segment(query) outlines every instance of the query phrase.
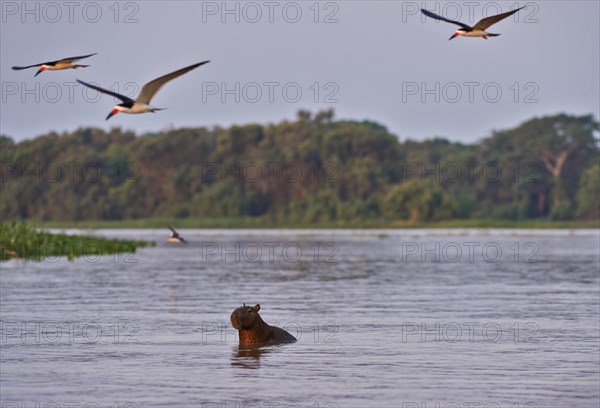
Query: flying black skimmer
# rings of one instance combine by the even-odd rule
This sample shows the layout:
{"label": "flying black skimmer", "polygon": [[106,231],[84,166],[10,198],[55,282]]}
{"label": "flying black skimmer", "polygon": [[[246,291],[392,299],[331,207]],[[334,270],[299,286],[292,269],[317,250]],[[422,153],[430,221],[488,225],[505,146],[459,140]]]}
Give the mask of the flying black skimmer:
{"label": "flying black skimmer", "polygon": [[171,234],[170,236],[167,240],[168,242],[179,243],[186,243],[187,245],[187,241],[179,235],[179,233],[174,229],[170,226],[167,227],[171,230]]}
{"label": "flying black skimmer", "polygon": [[30,68],[35,67],[40,67],[34,76],[34,77],[46,70],[54,70],[75,69],[83,67],[87,67],[90,65],[85,65],[75,64],[72,62],[82,59],[90,57],[97,54],[97,53],[81,56],[66,58],[54,61],[51,61],[22,67],[18,66],[13,66],[12,69],[15,70],[21,70]]}
{"label": "flying black skimmer", "polygon": [[153,112],[165,109],[153,107],[149,105],[150,101],[165,83],[211,61],[203,61],[189,66],[160,77],[149,82],[144,85],[136,99],[134,100],[128,97],[77,79],[79,83],[103,93],[107,94],[119,99],[123,102],[115,106],[105,119],[107,120],[112,116],[120,112],[131,114],[136,114],[148,112]]}
{"label": "flying black skimmer", "polygon": [[517,9],[504,13],[484,18],[478,22],[472,27],[460,22],[448,19],[425,9],[421,9],[423,14],[434,19],[443,21],[460,26],[461,27],[448,39],[450,40],[458,36],[473,37],[481,37],[487,40],[487,36],[492,37],[499,36],[500,34],[489,33],[485,31],[487,28],[500,21],[514,14],[525,7],[524,6]]}

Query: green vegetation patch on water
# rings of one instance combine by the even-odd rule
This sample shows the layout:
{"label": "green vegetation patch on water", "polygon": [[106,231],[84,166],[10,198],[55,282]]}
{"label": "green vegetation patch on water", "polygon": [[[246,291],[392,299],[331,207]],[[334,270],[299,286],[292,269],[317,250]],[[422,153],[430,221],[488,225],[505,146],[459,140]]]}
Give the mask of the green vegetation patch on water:
{"label": "green vegetation patch on water", "polygon": [[36,230],[24,222],[17,222],[5,223],[0,221],[0,260],[7,260],[11,258],[29,259],[39,261],[44,259],[65,256],[70,260],[83,255],[107,255],[121,253],[135,253],[139,247],[155,246],[154,242],[104,238],[100,237],[59,234]]}

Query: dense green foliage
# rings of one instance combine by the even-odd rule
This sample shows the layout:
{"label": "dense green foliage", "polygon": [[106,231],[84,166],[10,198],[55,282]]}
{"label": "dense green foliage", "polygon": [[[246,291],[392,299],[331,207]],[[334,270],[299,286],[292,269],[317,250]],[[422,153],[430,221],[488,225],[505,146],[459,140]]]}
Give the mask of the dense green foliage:
{"label": "dense green foliage", "polygon": [[27,219],[47,221],[116,220],[153,218],[228,219],[255,218],[271,225],[330,225],[337,222],[361,220],[367,226],[371,220],[406,221],[415,222],[478,218],[506,220],[546,219],[597,219],[599,196],[597,123],[592,116],[558,115],[533,119],[513,129],[495,132],[479,143],[468,145],[436,139],[419,142],[407,140],[401,142],[384,127],[372,122],[335,121],[331,110],[313,115],[302,110],[295,121],[269,125],[251,125],[214,128],[175,129],[141,136],[115,128],[108,132],[87,127],[64,135],[52,133],[18,143],[0,136],[2,183],[0,214],[2,220]]}
{"label": "dense green foliage", "polygon": [[600,192],[600,163],[596,163],[595,165],[586,169],[582,175],[576,198],[577,207],[577,217],[583,219],[600,219],[600,206],[599,202]]}
{"label": "dense green foliage", "polygon": [[140,247],[144,247],[151,244],[145,241],[117,240],[98,237],[60,234],[54,234],[49,232],[35,230],[25,223],[21,222],[4,223],[0,221],[0,260],[6,260],[10,258],[18,258],[40,260],[64,256],[71,260],[77,257],[87,255],[105,255],[123,253],[133,253]]}

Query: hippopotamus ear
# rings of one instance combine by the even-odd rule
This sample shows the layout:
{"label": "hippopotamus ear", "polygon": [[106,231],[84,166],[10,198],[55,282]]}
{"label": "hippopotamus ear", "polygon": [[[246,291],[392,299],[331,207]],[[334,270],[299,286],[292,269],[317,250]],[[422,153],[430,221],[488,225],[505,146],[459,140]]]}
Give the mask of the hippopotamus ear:
{"label": "hippopotamus ear", "polygon": [[255,312],[258,312],[260,309],[260,305],[258,304],[256,304],[254,308]]}

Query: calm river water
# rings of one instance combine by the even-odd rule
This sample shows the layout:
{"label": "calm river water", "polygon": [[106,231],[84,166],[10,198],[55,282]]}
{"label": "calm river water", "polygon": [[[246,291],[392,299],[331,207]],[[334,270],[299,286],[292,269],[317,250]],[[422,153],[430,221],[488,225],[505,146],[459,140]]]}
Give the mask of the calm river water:
{"label": "calm river water", "polygon": [[[410,408],[515,407],[599,407],[600,397],[600,235],[598,230],[212,230],[181,230],[189,245],[166,244],[167,230],[99,230],[91,233],[106,236],[157,240],[157,245],[134,254],[36,262],[12,261],[1,263],[0,300],[1,336],[0,390],[3,407],[103,407],[306,408],[403,407]],[[238,351],[236,332],[229,326],[230,311],[243,304],[261,304],[261,315],[268,324],[284,327],[299,339],[298,343],[249,351]]]}

